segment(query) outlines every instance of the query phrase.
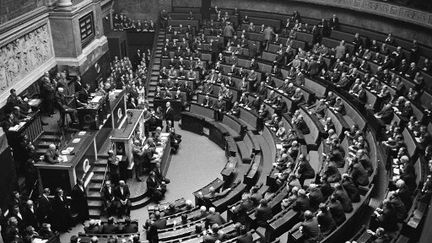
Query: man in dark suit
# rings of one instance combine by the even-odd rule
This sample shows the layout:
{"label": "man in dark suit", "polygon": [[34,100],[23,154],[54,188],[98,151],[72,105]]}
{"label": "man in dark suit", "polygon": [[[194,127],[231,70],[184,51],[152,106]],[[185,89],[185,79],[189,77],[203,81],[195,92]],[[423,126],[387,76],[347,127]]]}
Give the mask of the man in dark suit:
{"label": "man in dark suit", "polygon": [[351,200],[348,195],[343,188],[338,182],[335,186],[336,191],[335,189],[334,195],[338,201],[340,201],[343,207],[345,212],[348,213],[352,211],[353,209]]}
{"label": "man in dark suit", "polygon": [[51,202],[48,197],[50,194],[50,189],[48,188],[44,188],[42,196],[39,199],[37,205],[38,203],[37,212],[37,216],[38,220],[41,224],[50,222],[49,216],[50,217],[52,213],[52,207]]}
{"label": "man in dark suit", "polygon": [[251,243],[253,242],[253,238],[250,232],[248,232],[245,226],[240,226],[240,236],[238,236],[237,241],[237,243]]}
{"label": "man in dark suit", "polygon": [[209,216],[208,214],[205,220],[205,227],[207,228],[215,224],[220,225],[224,224],[226,222],[225,219],[221,216],[219,212],[216,212],[216,210],[214,207],[210,207],[209,210]]}
{"label": "man in dark suit", "polygon": [[350,172],[349,174],[350,176],[353,180],[356,185],[365,186],[367,186],[369,182],[369,178],[368,173],[361,163],[358,160],[354,159],[351,163],[348,171]]}
{"label": "man in dark suit", "polygon": [[317,214],[317,219],[320,226],[320,229],[323,234],[326,235],[330,234],[336,227],[336,224],[333,218],[326,205],[327,204],[321,203],[319,206],[319,210]]}
{"label": "man in dark suit", "polygon": [[346,217],[342,204],[337,200],[335,196],[332,195],[330,198],[330,201],[328,205],[329,210],[333,218],[337,225],[341,225],[346,219]]}
{"label": "man in dark suit", "polygon": [[31,226],[37,229],[39,228],[38,221],[36,213],[36,209],[34,205],[32,200],[28,200],[26,203],[26,205],[23,210],[23,217],[24,225],[27,226]]}
{"label": "man in dark suit", "polygon": [[107,214],[109,216],[114,215],[112,214],[116,213],[116,207],[117,209],[116,203],[117,203],[115,199],[114,190],[113,186],[111,185],[111,181],[107,180],[103,189],[102,190],[101,194],[102,194],[103,205],[103,209]]}
{"label": "man in dark suit", "polygon": [[293,209],[298,212],[303,212],[310,209],[310,201],[308,197],[307,198],[306,193],[304,189],[300,189],[298,192],[298,196],[295,202],[294,201]]}
{"label": "man in dark suit", "polygon": [[268,205],[268,204],[267,200],[263,199],[260,202],[260,204],[256,210],[255,214],[256,220],[257,225],[262,227],[266,227],[267,223],[267,220],[271,219],[273,216],[271,208]]}
{"label": "man in dark suit", "polygon": [[171,107],[171,103],[169,102],[167,102],[166,105],[165,118],[166,122],[171,121],[171,124],[174,124],[175,112],[173,108]]}
{"label": "man in dark suit", "polygon": [[53,225],[53,229],[54,229],[60,232],[65,232],[70,228],[72,220],[71,215],[70,209],[66,198],[62,189],[58,188],[52,204],[53,206],[53,215],[52,219]]}
{"label": "man in dark suit", "polygon": [[303,235],[303,237],[305,241],[303,242],[318,242],[322,237],[320,229],[317,218],[313,216],[313,214],[311,211],[307,210],[304,214],[305,220],[301,224],[301,225],[300,229]]}
{"label": "man in dark suit", "polygon": [[71,211],[78,214],[78,220],[79,222],[83,222],[89,218],[89,212],[87,200],[86,190],[83,183],[82,179],[78,179],[76,184],[73,188],[71,194],[71,199],[72,197],[71,204]]}
{"label": "man in dark suit", "polygon": [[20,231],[23,231],[25,227],[25,224],[23,214],[22,216],[21,211],[19,205],[15,204],[10,210],[6,217],[9,218],[13,217],[16,218],[17,222],[17,226]]}
{"label": "man in dark suit", "polygon": [[166,191],[166,187],[156,178],[156,175],[154,171],[151,171],[148,178],[147,179],[146,184],[147,182],[147,189],[150,194],[152,200],[157,202],[161,200],[163,198]]}
{"label": "man in dark suit", "polygon": [[358,187],[355,184],[352,179],[348,174],[344,174],[342,177],[342,185],[346,192],[350,198],[352,202],[359,202],[360,200],[360,195]]}
{"label": "man in dark suit", "polygon": [[114,195],[115,193],[116,200],[118,204],[118,211],[120,218],[122,215],[126,215],[128,216],[130,215],[130,211],[131,203],[129,199],[130,195],[130,192],[128,187],[124,181],[120,179],[118,187],[116,189]]}
{"label": "man in dark suit", "polygon": [[154,215],[154,226],[158,229],[165,229],[167,226],[167,220],[165,218],[161,218],[160,214],[157,210],[156,213]]}
{"label": "man in dark suit", "polygon": [[138,228],[136,224],[133,224],[132,225],[131,220],[128,216],[125,220],[124,228],[123,229],[122,233],[130,234],[132,233],[136,233],[138,232]]}
{"label": "man in dark suit", "polygon": [[104,224],[102,228],[102,233],[105,234],[114,234],[118,231],[118,227],[116,226],[114,222],[114,218],[112,217],[111,216],[108,220],[107,224]]}
{"label": "man in dark suit", "polygon": [[78,92],[77,93],[77,103],[79,107],[83,107],[87,105],[90,96],[89,91],[90,87],[89,84],[85,84],[82,89]]}

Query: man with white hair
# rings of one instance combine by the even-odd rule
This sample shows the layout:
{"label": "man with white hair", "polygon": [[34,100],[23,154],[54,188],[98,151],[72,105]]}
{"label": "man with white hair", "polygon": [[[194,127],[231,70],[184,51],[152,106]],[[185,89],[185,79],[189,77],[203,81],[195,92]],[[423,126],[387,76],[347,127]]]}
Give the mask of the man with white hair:
{"label": "man with white hair", "polygon": [[60,156],[55,144],[50,144],[48,149],[44,156],[45,158],[45,162],[52,164],[56,164],[60,162],[61,160]]}
{"label": "man with white hair", "polygon": [[223,225],[226,221],[220,214],[219,212],[216,212],[216,210],[214,207],[210,207],[209,209],[209,213],[206,218],[205,221],[205,227],[207,228],[215,224],[219,225]]}
{"label": "man with white hair", "polygon": [[130,191],[128,185],[126,185],[125,181],[121,180],[120,179],[118,187],[115,189],[115,193],[116,200],[118,204],[118,212],[120,217],[123,215],[129,216],[130,215],[130,211],[131,203],[129,199],[130,197]]}

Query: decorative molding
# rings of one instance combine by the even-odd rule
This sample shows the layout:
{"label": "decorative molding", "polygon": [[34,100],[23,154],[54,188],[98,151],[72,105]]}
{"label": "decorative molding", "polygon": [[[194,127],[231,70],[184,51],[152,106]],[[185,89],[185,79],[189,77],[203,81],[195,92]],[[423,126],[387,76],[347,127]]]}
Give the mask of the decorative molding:
{"label": "decorative molding", "polygon": [[384,2],[373,0],[291,0],[295,2],[310,3],[334,7],[350,9],[352,10],[379,15],[414,24],[426,27],[432,29],[432,13],[401,6],[396,5]]}
{"label": "decorative molding", "polygon": [[[45,6],[42,6],[26,13],[20,16],[7,21],[7,22],[0,24],[0,35],[3,35],[2,34],[15,28],[24,26],[28,24],[29,23],[33,23],[35,19],[46,18],[47,14],[48,14],[49,8]],[[1,36],[0,36],[0,40],[2,40]]]}

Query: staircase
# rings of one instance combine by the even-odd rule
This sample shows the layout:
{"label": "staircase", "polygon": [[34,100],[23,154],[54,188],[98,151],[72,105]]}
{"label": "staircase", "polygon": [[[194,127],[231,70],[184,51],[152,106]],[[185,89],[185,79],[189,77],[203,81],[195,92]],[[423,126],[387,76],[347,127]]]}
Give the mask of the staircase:
{"label": "staircase", "polygon": [[94,164],[91,172],[90,172],[92,176],[87,186],[87,192],[89,211],[89,217],[95,219],[99,219],[101,215],[102,205],[103,204],[101,196],[101,190],[103,186],[106,177],[107,161],[107,155],[99,155],[97,160]]}
{"label": "staircase", "polygon": [[159,77],[159,72],[161,68],[161,63],[162,51],[164,43],[165,37],[165,30],[160,28],[157,38],[155,42],[156,46],[151,65],[151,68],[150,73],[151,71],[148,87],[148,92],[147,97],[150,108],[153,108],[153,103]]}

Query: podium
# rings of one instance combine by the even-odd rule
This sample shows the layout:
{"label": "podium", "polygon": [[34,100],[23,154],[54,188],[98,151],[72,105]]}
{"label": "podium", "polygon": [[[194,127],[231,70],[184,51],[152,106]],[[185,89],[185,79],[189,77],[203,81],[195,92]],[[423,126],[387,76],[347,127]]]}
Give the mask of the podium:
{"label": "podium", "polygon": [[35,164],[38,175],[40,191],[47,186],[51,191],[55,191],[56,187],[61,187],[65,192],[65,193],[69,195],[77,179],[84,179],[89,172],[91,167],[95,160],[97,154],[95,142],[95,131],[82,131],[73,136],[70,141],[63,146],[59,148],[61,158],[64,161],[56,164],[50,164],[44,161],[40,161]]}
{"label": "podium", "polygon": [[126,112],[126,116],[117,128],[112,130],[110,136],[110,140],[114,151],[117,156],[121,156],[126,157],[127,164],[125,165],[127,172],[127,177],[131,176],[134,165],[133,160],[132,145],[133,147],[133,140],[138,138],[143,142],[145,138],[144,135],[145,130],[144,121],[144,110],[132,109],[128,109]]}

